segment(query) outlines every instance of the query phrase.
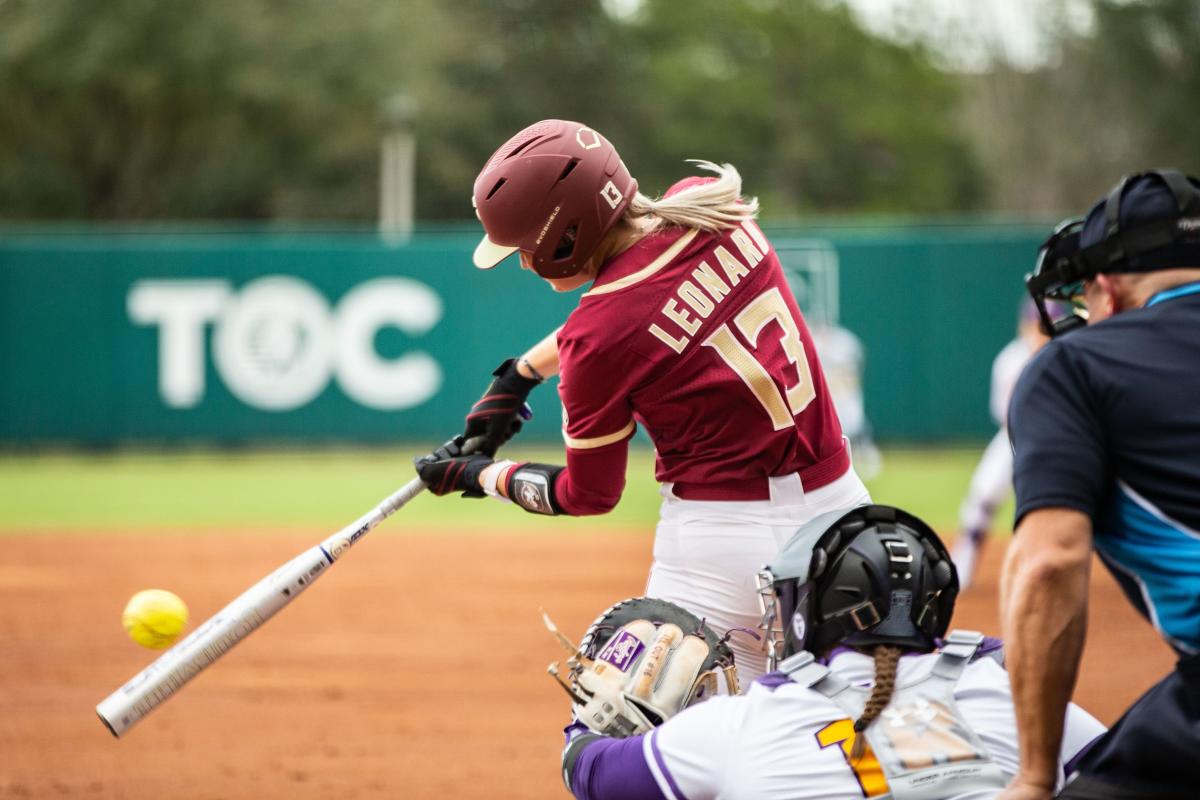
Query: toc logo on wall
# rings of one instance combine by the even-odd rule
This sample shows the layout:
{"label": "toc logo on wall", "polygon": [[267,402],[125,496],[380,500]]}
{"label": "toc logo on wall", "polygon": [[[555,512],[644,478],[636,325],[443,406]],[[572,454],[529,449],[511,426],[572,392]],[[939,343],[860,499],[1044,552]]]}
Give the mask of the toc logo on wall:
{"label": "toc logo on wall", "polygon": [[127,300],[128,315],[136,324],[158,327],[158,388],[163,401],[172,408],[190,408],[200,404],[205,392],[205,330],[213,325],[212,348],[215,369],[232,394],[254,408],[281,412],[302,407],[316,398],[334,377],[347,396],[365,406],[385,411],[413,407],[431,398],[441,386],[442,372],[434,357],[416,349],[391,360],[381,357],[374,346],[378,330],[394,326],[410,336],[426,334],[440,319],[444,310],[439,296],[425,284],[406,278],[379,278],[362,283],[346,294],[334,308],[310,283],[294,277],[278,275],[256,279],[237,292],[224,280],[159,279],[138,281],[131,287]]}

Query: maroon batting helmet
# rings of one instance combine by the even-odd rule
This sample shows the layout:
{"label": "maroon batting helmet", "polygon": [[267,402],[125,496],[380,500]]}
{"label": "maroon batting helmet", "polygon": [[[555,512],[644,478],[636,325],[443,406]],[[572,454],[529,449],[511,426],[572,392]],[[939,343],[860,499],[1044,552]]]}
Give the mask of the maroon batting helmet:
{"label": "maroon batting helmet", "polygon": [[492,155],[474,183],[473,204],[487,234],[474,253],[475,267],[490,269],[517,250],[530,253],[534,272],[545,278],[571,277],[580,271],[628,206],[638,186],[609,141],[582,123],[559,120],[545,120],[529,126],[511,138]]}

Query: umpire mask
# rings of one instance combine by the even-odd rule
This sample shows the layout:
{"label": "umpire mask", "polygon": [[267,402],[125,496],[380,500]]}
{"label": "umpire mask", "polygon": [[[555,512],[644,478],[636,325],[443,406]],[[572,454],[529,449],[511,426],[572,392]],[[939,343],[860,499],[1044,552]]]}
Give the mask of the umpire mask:
{"label": "umpire mask", "polygon": [[760,597],[763,607],[764,639],[772,669],[776,662],[804,649],[816,653],[836,643],[857,646],[886,644],[928,652],[948,628],[958,590],[957,575],[947,550],[932,529],[918,518],[893,506],[866,505],[844,514],[827,514],[800,528],[770,565],[760,572]]}
{"label": "umpire mask", "polygon": [[[1092,207],[1087,216],[1062,222],[1040,248],[1034,271],[1026,276],[1026,287],[1039,309],[1044,333],[1054,336],[1087,324],[1080,300],[1086,282],[1104,273],[1133,273],[1180,268],[1200,268],[1200,180],[1175,170],[1162,169],[1126,176]],[[1056,300],[1068,304],[1069,314],[1055,313],[1048,300]]]}

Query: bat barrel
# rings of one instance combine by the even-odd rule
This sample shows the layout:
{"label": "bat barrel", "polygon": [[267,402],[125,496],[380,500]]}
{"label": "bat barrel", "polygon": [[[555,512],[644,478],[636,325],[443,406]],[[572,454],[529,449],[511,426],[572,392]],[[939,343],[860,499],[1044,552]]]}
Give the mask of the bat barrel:
{"label": "bat barrel", "polygon": [[112,734],[118,737],[212,663],[269,618],[270,614],[264,615],[256,608],[243,608],[240,614],[227,614],[223,612],[196,631],[200,638],[191,637],[173,648],[98,705],[95,710]]}
{"label": "bat barrel", "polygon": [[187,683],[264,623],[323,573],[333,560],[322,546],[318,545],[308,550],[253,586],[160,657],[123,686],[97,705],[96,712],[113,735],[119,737],[155,708],[175,694]]}
{"label": "bat barrel", "polygon": [[[253,586],[96,706],[97,715],[110,732],[118,738],[124,733],[265,622],[318,578],[343,554],[369,531],[426,488],[419,479],[414,479],[384,500],[374,509],[332,536],[293,559]],[[471,440],[470,445],[477,446],[480,440]]]}

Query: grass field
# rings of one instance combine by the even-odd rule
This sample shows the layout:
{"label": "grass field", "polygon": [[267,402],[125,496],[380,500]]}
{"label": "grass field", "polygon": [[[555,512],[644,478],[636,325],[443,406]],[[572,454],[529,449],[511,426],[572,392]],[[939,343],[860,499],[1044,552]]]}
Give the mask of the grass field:
{"label": "grass field", "polygon": [[[337,528],[349,522],[414,475],[409,464],[414,449],[351,449],[260,452],[198,451],[152,453],[0,455],[0,533],[196,530],[285,529]],[[980,450],[964,449],[885,449],[883,472],[868,484],[876,501],[902,506],[920,515],[942,533],[955,530],[957,511]],[[489,502],[422,496],[414,500],[388,527],[392,532],[433,527],[465,531],[544,532],[561,529],[562,523]],[[608,515],[571,521],[581,528],[653,529],[659,501],[650,450],[636,449],[631,454],[625,493],[617,509]],[[521,459],[561,463],[561,450],[511,449],[506,456]],[[997,529],[1008,529],[1012,509],[1003,509],[997,518]]]}

